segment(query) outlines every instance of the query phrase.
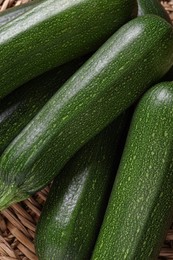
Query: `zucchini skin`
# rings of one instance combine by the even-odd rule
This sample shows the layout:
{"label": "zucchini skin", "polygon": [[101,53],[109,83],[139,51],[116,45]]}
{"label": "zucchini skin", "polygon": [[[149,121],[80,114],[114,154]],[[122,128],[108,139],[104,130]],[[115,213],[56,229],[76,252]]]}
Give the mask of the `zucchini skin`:
{"label": "zucchini skin", "polygon": [[0,13],[0,26],[2,26],[2,25],[7,23],[13,20],[19,16],[23,14],[28,11],[36,5],[37,5],[39,1],[42,1],[40,0],[34,0],[34,1],[26,3],[27,4],[23,4],[19,6],[13,7],[4,11]]}
{"label": "zucchini skin", "polygon": [[0,158],[0,211],[14,202],[22,200],[28,197],[33,193],[45,186],[56,176],[70,158],[86,143],[106,126],[110,123],[143,94],[145,90],[165,74],[173,64],[173,31],[172,26],[158,16],[150,15],[136,18],[125,25],[108,40],[62,87],[46,104],[40,111],[10,144]]}
{"label": "zucchini skin", "polygon": [[[138,16],[142,16],[148,14],[153,14],[157,15],[161,17],[171,24],[172,24],[172,22],[168,14],[162,5],[159,0],[137,0],[138,10]],[[163,81],[169,81],[173,80],[172,73],[173,68],[171,68],[169,72],[160,80]]]}
{"label": "zucchini skin", "polygon": [[62,85],[84,62],[89,56],[89,55],[82,58],[70,62],[43,74],[25,84],[11,93],[2,100],[0,106],[0,155],[10,143],[20,132],[39,111],[45,104]]}
{"label": "zucchini skin", "polygon": [[42,212],[41,216],[37,225],[35,245],[37,254],[39,259],[45,260],[49,259],[53,260],[60,259],[89,259],[95,243],[104,214],[114,178],[113,169],[118,166],[119,158],[119,151],[118,146],[126,120],[125,115],[121,115],[118,119],[105,129],[75,154],[54,181],[47,200]]}
{"label": "zucchini skin", "polygon": [[173,179],[173,145],[173,109],[172,105],[173,101],[173,82],[164,82],[156,85],[145,94],[140,101],[135,111],[129,131],[127,139],[108,205],[92,258],[94,260],[98,259],[100,260],[105,259],[152,260],[157,259],[168,229],[172,222],[173,208],[173,191],[172,187]]}
{"label": "zucchini skin", "polygon": [[138,16],[142,16],[148,14],[153,14],[157,15],[161,17],[171,24],[172,24],[172,22],[168,14],[162,5],[159,0],[137,0],[138,10]]}
{"label": "zucchini skin", "polygon": [[56,1],[52,0],[45,0],[34,7],[25,14],[21,15],[14,20],[4,25],[0,29],[0,99],[22,84],[43,73],[55,67],[95,50],[122,25],[131,19],[131,14],[136,0],[129,1],[129,0],[69,0],[60,0]]}

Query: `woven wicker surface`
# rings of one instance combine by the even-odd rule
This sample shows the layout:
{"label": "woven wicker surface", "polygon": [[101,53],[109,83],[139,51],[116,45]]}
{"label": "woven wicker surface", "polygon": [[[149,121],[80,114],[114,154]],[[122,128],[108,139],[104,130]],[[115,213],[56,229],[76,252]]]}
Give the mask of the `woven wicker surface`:
{"label": "woven wicker surface", "polygon": [[6,9],[11,7],[20,5],[31,1],[32,0],[0,0],[0,11],[2,11],[6,10]]}
{"label": "woven wicker surface", "polygon": [[[0,213],[0,260],[37,260],[35,253],[34,242],[35,231],[38,220],[41,213],[42,208],[46,200],[47,195],[49,191],[48,187],[43,190],[39,192],[32,197],[20,203],[14,205]],[[166,240],[162,248],[159,259],[173,260],[173,225],[169,231],[167,235]],[[30,0],[0,0],[0,11],[6,10],[8,8],[29,2]],[[173,21],[173,0],[169,1],[161,1]]]}
{"label": "woven wicker surface", "polygon": [[33,242],[35,233],[36,225],[38,221],[43,205],[46,200],[49,189],[48,187],[43,190],[39,192],[31,198],[20,203],[18,203],[3,211],[0,215],[0,260],[6,260],[19,259],[26,260],[28,259],[33,260],[37,260],[35,253],[34,243]]}

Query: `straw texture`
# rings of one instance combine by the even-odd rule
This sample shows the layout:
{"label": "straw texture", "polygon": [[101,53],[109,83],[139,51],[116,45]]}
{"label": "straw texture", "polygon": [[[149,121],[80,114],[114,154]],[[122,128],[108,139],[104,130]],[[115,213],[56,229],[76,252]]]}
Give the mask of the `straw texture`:
{"label": "straw texture", "polygon": [[45,203],[49,189],[48,187],[46,188],[27,200],[13,205],[9,208],[5,210],[0,213],[0,260],[10,260],[17,259],[28,260],[26,259],[33,260],[37,260],[35,253],[34,240],[36,225],[38,221],[44,203]]}
{"label": "straw texture", "polygon": [[172,21],[173,21],[173,0],[166,0],[168,1],[164,0],[166,1],[161,1],[162,4],[166,10],[169,14]]}
{"label": "straw texture", "polygon": [[[37,193],[32,197],[24,201],[11,206],[7,209],[0,213],[0,260],[38,260],[35,254],[34,241],[35,232],[37,223],[43,206],[46,200],[49,190],[49,186],[43,190]],[[167,234],[166,240],[162,248],[159,259],[173,260],[173,223],[172,226]],[[29,2],[32,0],[0,0],[0,12],[5,10],[8,8]],[[173,0],[169,1],[161,1],[173,21]]]}
{"label": "straw texture", "polygon": [[24,4],[31,1],[32,0],[0,0],[0,11],[2,11],[6,10],[6,9],[11,7],[16,6],[23,4]]}

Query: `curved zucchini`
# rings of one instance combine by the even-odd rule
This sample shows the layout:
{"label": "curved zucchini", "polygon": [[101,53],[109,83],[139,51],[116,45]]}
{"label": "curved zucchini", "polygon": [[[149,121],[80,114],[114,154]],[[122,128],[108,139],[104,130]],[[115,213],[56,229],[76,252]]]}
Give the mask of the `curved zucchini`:
{"label": "curved zucchini", "polygon": [[73,157],[54,181],[47,200],[42,212],[41,217],[37,226],[35,244],[38,257],[43,260],[48,260],[51,254],[51,260],[72,259],[89,259],[95,243],[102,220],[115,175],[113,174],[113,168],[117,167],[120,155],[118,147],[120,137],[121,137],[124,125],[125,116],[124,115],[119,118],[110,126],[104,130],[87,144]]}
{"label": "curved zucchini", "polygon": [[48,70],[95,50],[122,25],[131,18],[131,14],[136,0],[129,1],[129,0],[69,0],[71,1],[63,0],[45,0],[39,3],[25,14],[21,15],[14,20],[6,24],[0,28],[0,99],[22,84],[39,75]]}
{"label": "curved zucchini", "polygon": [[[159,0],[137,0],[138,10],[138,16],[142,16],[148,14],[153,14],[157,15],[161,17],[171,24],[172,24],[170,17],[162,5]],[[160,80],[162,81],[173,80],[173,72],[172,74],[173,68],[171,68],[169,72]]]}
{"label": "curved zucchini", "polygon": [[63,65],[36,78],[25,84],[11,93],[11,94],[7,96],[1,101],[0,108],[0,155],[7,146],[20,132],[38,112],[53,95],[58,89],[82,64],[86,58],[86,57],[71,62],[68,64]]}
{"label": "curved zucchini", "polygon": [[149,90],[140,101],[134,114],[120,164],[101,229],[99,235],[92,258],[93,260],[112,259],[123,260],[121,259],[136,260],[152,260],[157,259],[168,229],[172,221],[173,211],[173,132],[173,82],[160,83]]}
{"label": "curved zucchini", "polygon": [[0,210],[6,207],[10,204],[24,199],[28,197],[33,193],[48,184],[59,172],[74,153],[111,122],[136,100],[141,96],[143,92],[166,73],[173,63],[173,27],[160,17],[152,15],[148,15],[134,19],[125,25],[108,40],[56,93],[5,150],[0,159]]}
{"label": "curved zucchini", "polygon": [[7,23],[13,20],[19,16],[25,13],[38,4],[39,1],[40,3],[40,0],[36,0],[29,2],[25,4],[19,5],[21,6],[16,6],[8,9],[2,12],[0,12],[0,26],[2,26],[2,25]]}
{"label": "curved zucchini", "polygon": [[172,22],[168,14],[162,5],[159,0],[137,0],[138,10],[138,16],[142,16],[148,14],[153,14],[157,15],[161,17],[171,24],[172,24]]}

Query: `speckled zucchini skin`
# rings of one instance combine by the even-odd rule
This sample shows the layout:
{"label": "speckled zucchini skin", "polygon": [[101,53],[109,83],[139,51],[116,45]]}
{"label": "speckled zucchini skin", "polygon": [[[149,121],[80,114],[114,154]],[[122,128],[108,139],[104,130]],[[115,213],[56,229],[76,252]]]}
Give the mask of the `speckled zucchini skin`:
{"label": "speckled zucchini skin", "polygon": [[43,260],[52,259],[50,260],[64,259],[68,260],[89,259],[95,243],[105,210],[111,189],[115,176],[114,172],[115,166],[117,167],[120,156],[119,154],[118,144],[123,131],[124,123],[126,119],[124,115],[119,118],[110,126],[104,130],[87,144],[73,157],[54,181],[52,187],[38,223],[37,228],[35,244],[38,257]]}
{"label": "speckled zucchini skin", "polygon": [[131,21],[125,25],[117,32],[80,68],[46,104],[28,125],[23,130],[6,149],[0,159],[0,210],[8,206],[12,203],[26,198],[49,183],[59,172],[74,153],[111,122],[136,100],[140,97],[143,92],[166,73],[173,63],[173,27],[160,17],[152,15],[139,17]]}
{"label": "speckled zucchini skin", "polygon": [[168,14],[162,5],[159,0],[137,0],[138,10],[138,16],[142,16],[148,14],[153,14],[157,15],[161,17],[171,24],[172,24],[172,22]]}
{"label": "speckled zucchini skin", "polygon": [[24,14],[0,28],[0,98],[4,97],[14,89],[33,78],[44,72],[78,57],[95,50],[122,25],[130,19],[135,2],[135,0],[130,1],[126,0],[68,0],[48,0],[39,3],[25,14]]}
{"label": "speckled zucchini skin", "polygon": [[44,1],[42,0],[34,0],[34,1],[26,3],[27,4],[22,4],[22,5],[10,8],[2,12],[0,12],[0,26],[2,26],[2,25],[7,23],[13,20],[19,16],[30,10],[32,8],[37,5],[39,1]]}
{"label": "speckled zucchini skin", "polygon": [[157,85],[150,89],[143,97],[139,103],[134,114],[125,146],[118,171],[109,201],[105,216],[93,254],[92,260],[112,259],[121,260],[125,259],[130,260],[156,260],[157,258],[169,227],[172,221],[173,211],[173,110],[173,82],[165,82]]}
{"label": "speckled zucchini skin", "polygon": [[87,57],[90,58],[87,56],[76,60],[45,73],[41,75],[20,87],[7,96],[1,101],[0,108],[0,155],[8,145],[20,132],[39,111],[45,104],[53,95],[59,88],[82,64]]}
{"label": "speckled zucchini skin", "polygon": [[[161,17],[171,24],[172,24],[170,17],[166,11],[163,7],[159,0],[137,0],[138,10],[138,16],[142,16],[148,14],[153,14],[157,15]],[[169,72],[160,80],[162,81],[173,80],[173,68],[171,68]]]}

